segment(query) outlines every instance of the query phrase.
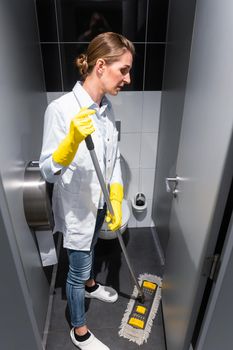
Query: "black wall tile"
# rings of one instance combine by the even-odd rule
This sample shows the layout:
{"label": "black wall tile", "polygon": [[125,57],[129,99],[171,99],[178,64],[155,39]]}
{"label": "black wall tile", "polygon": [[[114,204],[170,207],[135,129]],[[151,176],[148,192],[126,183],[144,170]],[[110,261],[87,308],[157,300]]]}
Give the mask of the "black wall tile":
{"label": "black wall tile", "polygon": [[60,40],[64,42],[88,42],[101,32],[111,31],[120,32],[122,27],[122,8],[120,0],[110,1],[101,1],[79,0],[57,0],[58,18],[59,20]]}
{"label": "black wall tile", "polygon": [[[163,67],[165,44],[156,44],[153,42],[165,42],[168,5],[169,0],[100,0],[96,1],[92,0],[36,0],[38,18],[44,65],[45,76],[47,91],[62,91],[62,82],[64,91],[70,91],[80,76],[74,62],[79,53],[86,50],[87,44],[98,33],[110,30],[121,33],[135,43],[136,53],[131,73],[131,84],[124,89],[133,91],[152,90],[161,90],[163,73]],[[145,32],[147,7],[149,5],[148,18],[148,29],[147,38]],[[56,10],[57,10],[59,33],[59,41],[56,28]],[[61,68],[59,57],[59,47],[61,51]],[[145,46],[147,48],[146,61],[145,65]],[[55,44],[44,44],[51,42]]]}
{"label": "black wall tile", "polygon": [[81,79],[78,69],[75,64],[75,60],[79,55],[80,54],[85,52],[87,48],[88,44],[70,44],[66,43],[60,45],[61,50],[62,64],[62,73],[63,77],[64,91],[70,91],[73,87],[75,85],[76,81]]}
{"label": "black wall tile", "polygon": [[[60,45],[62,60],[62,73],[63,77],[64,91],[70,91],[73,87],[75,85],[76,81],[81,79],[79,72],[75,64],[75,58],[80,54],[86,51],[88,44],[81,43],[77,44],[70,44],[66,43]],[[127,86],[124,87],[124,90],[131,91],[141,91],[143,88],[143,70],[144,60],[145,44],[135,44],[136,53],[131,72],[131,83]]]}
{"label": "black wall tile", "polygon": [[61,73],[60,68],[59,55],[59,51],[58,44],[43,44],[41,45],[42,53],[44,70],[45,76],[46,90],[51,92],[56,91],[62,91]]}
{"label": "black wall tile", "polygon": [[130,84],[125,86],[123,92],[124,90],[129,91],[139,91],[143,90],[143,79],[144,65],[145,45],[146,44],[134,44],[135,46],[135,55],[131,71],[131,82]]}
{"label": "black wall tile", "polygon": [[100,1],[82,0],[57,0],[57,4],[59,23],[59,30],[60,40],[64,42],[88,42],[100,33],[108,31],[113,31],[124,35],[132,41],[145,41],[146,11],[147,0],[138,2],[134,0],[113,0],[108,1],[104,0]]}
{"label": "black wall tile", "polygon": [[146,47],[146,58],[145,77],[145,81],[144,90],[147,91],[154,91],[159,90],[159,92],[162,88],[163,70],[164,63],[165,45],[163,44],[147,44]]}
{"label": "black wall tile", "polygon": [[148,24],[147,39],[148,42],[165,42],[166,40],[167,17],[168,11],[168,6],[169,0],[149,0]]}
{"label": "black wall tile", "polygon": [[134,42],[145,42],[146,17],[147,11],[147,2],[148,0],[141,1],[133,0],[122,0],[122,29],[120,33],[129,39]]}
{"label": "black wall tile", "polygon": [[55,5],[54,0],[36,0],[36,4],[38,21],[40,36],[40,41],[43,42],[58,42],[56,23],[55,9]]}

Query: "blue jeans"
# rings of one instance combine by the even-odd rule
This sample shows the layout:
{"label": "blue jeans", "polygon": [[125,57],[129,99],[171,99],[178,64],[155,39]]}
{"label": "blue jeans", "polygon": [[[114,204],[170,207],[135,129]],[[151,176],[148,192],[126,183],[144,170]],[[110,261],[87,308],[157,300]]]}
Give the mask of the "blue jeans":
{"label": "blue jeans", "polygon": [[67,249],[68,256],[69,262],[69,269],[67,277],[66,286],[66,292],[68,305],[71,319],[71,323],[73,327],[78,327],[82,326],[86,324],[85,311],[85,282],[89,279],[94,277],[93,269],[94,253],[94,247],[97,241],[98,237],[98,233],[103,223],[105,217],[106,211],[106,205],[104,209],[98,210],[94,235],[90,251],[82,251]]}

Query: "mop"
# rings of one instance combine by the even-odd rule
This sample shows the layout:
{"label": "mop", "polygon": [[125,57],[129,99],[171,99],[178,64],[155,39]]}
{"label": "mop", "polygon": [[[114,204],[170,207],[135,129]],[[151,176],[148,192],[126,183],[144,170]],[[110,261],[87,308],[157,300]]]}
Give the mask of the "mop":
{"label": "mop", "polygon": [[126,310],[121,322],[119,333],[120,336],[125,338],[140,345],[147,341],[150,334],[154,319],[158,310],[159,305],[161,297],[161,285],[162,281],[160,277],[155,275],[144,273],[139,276],[139,282],[142,287],[144,293],[145,299],[141,301],[138,297],[138,291],[135,285],[134,290],[130,300],[128,303]]}
{"label": "mop", "polygon": [[[125,338],[140,345],[147,341],[150,333],[152,325],[158,309],[161,296],[161,285],[162,281],[160,277],[146,273],[140,275],[138,281],[136,277],[130,262],[120,230],[116,230],[116,233],[127,264],[133,280],[135,284],[134,290],[124,315],[121,322],[119,333],[120,336]],[[110,214],[114,217],[114,213],[107,188],[103,177],[95,151],[93,141],[90,135],[85,138],[86,145],[90,153],[95,170]]]}

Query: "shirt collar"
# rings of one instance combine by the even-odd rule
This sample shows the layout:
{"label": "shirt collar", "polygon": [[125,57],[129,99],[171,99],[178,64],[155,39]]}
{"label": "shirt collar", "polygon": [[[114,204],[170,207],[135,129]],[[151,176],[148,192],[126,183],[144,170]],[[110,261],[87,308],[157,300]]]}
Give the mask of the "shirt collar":
{"label": "shirt collar", "polygon": [[73,89],[73,93],[74,93],[78,102],[80,106],[80,108],[85,107],[89,108],[94,107],[94,108],[98,106],[97,105],[92,99],[86,91],[82,86],[81,82],[78,81],[75,85]]}
{"label": "shirt collar", "polygon": [[109,103],[108,99],[104,96],[101,103],[101,107],[97,106],[99,105],[95,103],[87,92],[82,86],[82,84],[79,80],[75,85],[73,89],[73,93],[74,93],[80,106],[80,108],[83,107],[91,108],[95,109],[101,114],[105,111],[109,104]]}
{"label": "shirt collar", "polygon": [[104,96],[102,99],[101,103],[101,107],[99,108],[99,112],[100,114],[104,113],[104,112],[108,106],[109,104],[109,103],[108,99]]}

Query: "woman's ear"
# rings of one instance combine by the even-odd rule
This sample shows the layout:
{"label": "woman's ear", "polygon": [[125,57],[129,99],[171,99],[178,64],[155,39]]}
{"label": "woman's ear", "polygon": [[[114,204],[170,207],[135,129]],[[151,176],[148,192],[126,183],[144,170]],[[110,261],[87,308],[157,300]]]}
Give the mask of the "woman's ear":
{"label": "woman's ear", "polygon": [[102,74],[105,68],[106,63],[104,59],[100,58],[96,61],[96,68],[98,73],[101,74]]}

